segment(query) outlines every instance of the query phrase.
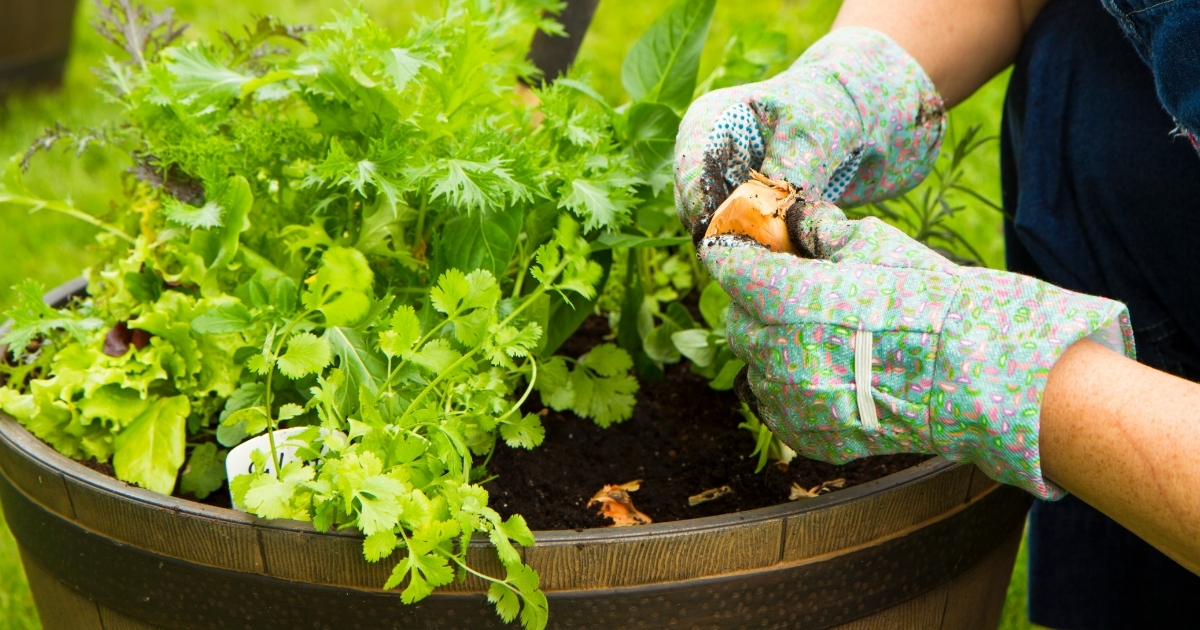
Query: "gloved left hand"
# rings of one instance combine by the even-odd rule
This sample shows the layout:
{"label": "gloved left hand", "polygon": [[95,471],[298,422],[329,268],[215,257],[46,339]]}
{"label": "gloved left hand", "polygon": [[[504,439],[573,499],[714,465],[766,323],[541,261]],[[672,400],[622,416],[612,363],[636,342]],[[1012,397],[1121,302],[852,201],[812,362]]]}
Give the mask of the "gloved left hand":
{"label": "gloved left hand", "polygon": [[806,51],[790,68],[767,81],[717,90],[700,97],[689,108],[682,121],[676,145],[676,203],[681,219],[697,241],[703,235],[714,212],[734,188],[748,180],[751,168],[796,186],[803,200],[861,204],[902,192],[924,179],[936,159],[945,127],[944,108],[933,83],[915,59],[885,34],[868,28],[843,28],[828,34]]}

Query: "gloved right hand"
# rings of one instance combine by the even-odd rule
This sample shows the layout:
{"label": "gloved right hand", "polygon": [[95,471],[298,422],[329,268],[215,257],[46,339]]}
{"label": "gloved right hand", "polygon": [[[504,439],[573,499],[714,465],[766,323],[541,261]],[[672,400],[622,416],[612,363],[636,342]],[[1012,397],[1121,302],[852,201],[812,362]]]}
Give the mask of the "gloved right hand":
{"label": "gloved right hand", "polygon": [[951,460],[972,462],[994,479],[1024,488],[1041,498],[1056,499],[1065,493],[1041,474],[1039,424],[1042,397],[1051,367],[1070,344],[1086,337],[1133,358],[1133,338],[1124,304],[1072,292],[1026,276],[993,270],[958,266],[878,219],[849,220],[829,202],[819,202],[789,211],[801,213],[794,236],[825,256],[820,260],[773,252],[743,237],[719,236],[701,240],[698,254],[732,299],[727,334],[731,351],[748,365],[740,393],[781,440],[806,457],[839,464],[869,455],[911,452],[939,454]]}

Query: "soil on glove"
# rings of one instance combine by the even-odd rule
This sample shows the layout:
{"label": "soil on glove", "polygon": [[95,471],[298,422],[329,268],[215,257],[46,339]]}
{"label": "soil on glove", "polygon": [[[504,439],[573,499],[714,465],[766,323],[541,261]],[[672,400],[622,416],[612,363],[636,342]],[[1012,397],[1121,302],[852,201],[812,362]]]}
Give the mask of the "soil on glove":
{"label": "soil on glove", "polygon": [[[787,502],[793,482],[807,489],[833,479],[845,478],[847,488],[897,472],[929,459],[928,455],[905,454],[864,458],[839,467],[797,456],[784,472],[771,463],[760,473],[755,472],[758,457],[750,457],[755,445],[751,432],[738,428],[740,403],[734,393],[711,390],[706,380],[692,373],[685,363],[667,367],[663,381],[642,384],[632,419],[604,430],[575,414],[547,411],[541,418],[547,434],[541,446],[531,450],[513,449],[500,442],[487,470],[497,478],[486,485],[492,507],[503,515],[521,514],[534,530],[599,528],[612,523],[596,514],[596,506],[587,507],[588,500],[606,484],[621,484],[641,478],[640,489],[629,494],[635,507],[659,523],[767,507]],[[602,319],[591,318],[562,351],[569,356],[579,356],[608,329]],[[734,491],[716,500],[689,507],[688,497],[727,484]],[[543,407],[533,399],[525,410],[538,413]]]}

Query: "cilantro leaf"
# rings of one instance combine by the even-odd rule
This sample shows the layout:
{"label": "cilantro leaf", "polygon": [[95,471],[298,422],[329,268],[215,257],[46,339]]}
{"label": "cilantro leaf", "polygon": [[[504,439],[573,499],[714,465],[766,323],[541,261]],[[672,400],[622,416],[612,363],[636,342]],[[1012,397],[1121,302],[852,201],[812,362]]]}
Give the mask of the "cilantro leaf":
{"label": "cilantro leaf", "polygon": [[542,444],[545,436],[545,431],[538,415],[534,414],[527,414],[519,419],[502,421],[499,426],[500,433],[508,446],[515,448],[520,447],[531,449]]}
{"label": "cilantro leaf", "polygon": [[311,333],[306,332],[294,334],[288,342],[286,352],[277,359],[277,365],[281,373],[290,378],[297,379],[319,372],[330,364],[332,360],[330,344],[326,339],[317,337]]}

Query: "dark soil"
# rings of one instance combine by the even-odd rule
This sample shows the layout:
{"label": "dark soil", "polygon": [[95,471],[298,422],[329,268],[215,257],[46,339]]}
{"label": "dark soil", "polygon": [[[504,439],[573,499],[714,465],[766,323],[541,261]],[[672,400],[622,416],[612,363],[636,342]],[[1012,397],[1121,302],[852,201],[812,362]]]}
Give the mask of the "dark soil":
{"label": "dark soil", "polygon": [[[602,486],[642,479],[641,489],[631,495],[634,505],[657,523],[730,513],[786,503],[793,482],[807,489],[833,479],[845,478],[847,487],[870,481],[918,464],[930,456],[907,454],[866,458],[839,467],[797,456],[784,472],[771,463],[760,473],[755,473],[754,438],[750,432],[738,428],[740,403],[733,392],[717,392],[684,364],[668,366],[664,380],[642,385],[632,419],[604,430],[570,413],[542,412],[547,436],[541,446],[533,450],[511,449],[501,442],[487,469],[496,479],[486,485],[491,497],[490,505],[504,515],[521,514],[535,530],[593,528],[610,524],[585,504]],[[583,353],[607,327],[601,319],[592,317],[562,351],[570,357]],[[733,494],[691,508],[687,497],[725,485],[732,487]],[[542,408],[534,401],[528,410],[538,412]]]}

